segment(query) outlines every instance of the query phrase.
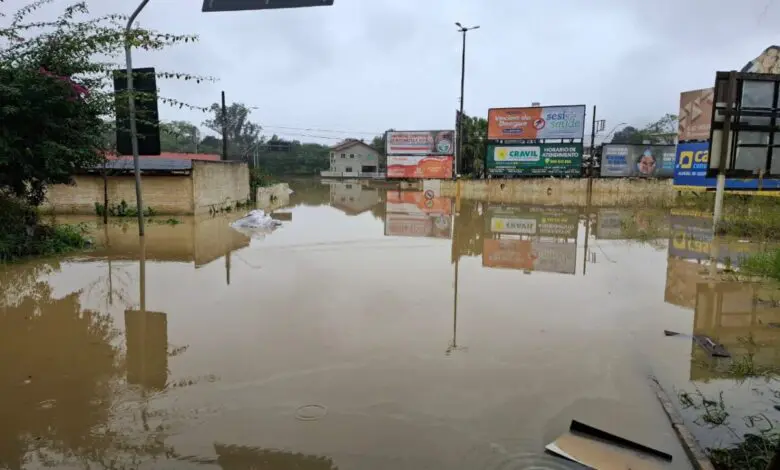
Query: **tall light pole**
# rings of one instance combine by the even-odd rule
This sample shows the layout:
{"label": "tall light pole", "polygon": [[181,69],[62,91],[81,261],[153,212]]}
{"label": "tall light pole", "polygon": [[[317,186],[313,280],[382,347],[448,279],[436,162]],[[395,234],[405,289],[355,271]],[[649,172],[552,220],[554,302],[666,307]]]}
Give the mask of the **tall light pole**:
{"label": "tall light pole", "polygon": [[455,168],[455,176],[457,177],[458,172],[461,168],[462,161],[463,141],[463,123],[464,101],[465,71],[466,45],[466,33],[471,30],[479,29],[481,26],[465,27],[459,22],[454,23],[462,35],[462,64],[461,79],[460,102],[460,110],[458,122],[458,150]]}

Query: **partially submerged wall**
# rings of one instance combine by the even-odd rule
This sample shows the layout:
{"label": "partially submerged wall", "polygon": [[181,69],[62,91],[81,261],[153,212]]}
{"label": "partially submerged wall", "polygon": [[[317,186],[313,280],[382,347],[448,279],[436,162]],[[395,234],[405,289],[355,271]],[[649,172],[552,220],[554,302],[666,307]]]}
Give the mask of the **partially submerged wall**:
{"label": "partially submerged wall", "polygon": [[271,209],[285,206],[285,205],[289,204],[290,196],[290,189],[288,183],[280,183],[278,184],[266,187],[258,187],[256,193],[256,205],[263,209]]}
{"label": "partially submerged wall", "polygon": [[193,161],[192,176],[194,214],[204,214],[234,207],[238,204],[247,202],[250,198],[249,175],[248,164],[241,162]]}
{"label": "partially submerged wall", "polygon": [[[588,179],[569,179],[535,178],[533,179],[508,179],[441,181],[441,195],[449,197],[460,197],[465,199],[474,200],[542,205],[588,206]],[[647,204],[661,205],[673,203],[677,194],[670,179],[653,179],[649,180],[631,179],[614,179],[598,178],[592,180],[593,188],[590,202],[592,206],[636,205]]]}
{"label": "partially submerged wall", "polygon": [[[95,204],[104,204],[104,178],[100,175],[79,175],[74,177],[74,185],[52,185],[48,187],[42,210],[57,214],[80,214],[84,215],[96,213]],[[142,179],[143,202],[146,208],[151,207],[156,213],[174,215],[191,214],[193,210],[192,199],[192,181],[189,175],[144,175]],[[108,199],[109,207],[120,204],[123,199],[129,207],[136,207],[135,180],[133,175],[120,175],[107,177]]]}

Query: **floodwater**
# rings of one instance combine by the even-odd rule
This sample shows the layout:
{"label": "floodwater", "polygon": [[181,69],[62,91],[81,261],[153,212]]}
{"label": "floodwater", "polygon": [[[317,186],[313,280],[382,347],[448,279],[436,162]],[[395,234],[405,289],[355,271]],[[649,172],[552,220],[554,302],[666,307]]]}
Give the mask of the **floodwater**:
{"label": "floodwater", "polygon": [[[105,228],[91,219],[59,219],[63,222],[89,221],[98,244],[96,250],[61,259],[39,260],[2,269],[0,280],[0,468],[365,469],[563,469],[579,467],[544,453],[544,446],[566,431],[572,418],[603,427],[673,454],[672,468],[690,468],[648,381],[654,374],[675,399],[676,390],[724,395],[738,432],[750,428],[740,414],[773,413],[771,384],[736,381],[720,366],[704,359],[689,339],[664,336],[663,330],[706,333],[763,365],[779,362],[777,330],[767,326],[780,312],[766,287],[713,280],[705,263],[715,247],[722,262],[733,265],[756,245],[714,240],[706,217],[642,209],[515,206],[427,197],[421,192],[376,189],[360,183],[299,183],[289,205],[276,213],[284,225],[272,233],[239,233],[227,225],[240,215],[149,224],[143,246],[132,223],[113,221]],[[727,442],[730,434],[702,424],[697,407],[681,407],[688,424],[705,446]],[[744,336],[757,338],[745,347]]]}

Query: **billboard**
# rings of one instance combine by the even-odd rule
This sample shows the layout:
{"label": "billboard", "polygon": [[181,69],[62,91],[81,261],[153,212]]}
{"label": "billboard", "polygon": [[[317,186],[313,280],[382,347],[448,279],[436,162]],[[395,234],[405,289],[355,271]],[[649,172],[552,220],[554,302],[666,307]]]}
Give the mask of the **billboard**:
{"label": "billboard", "polygon": [[713,231],[713,222],[711,214],[704,214],[700,217],[693,216],[672,214],[671,221],[671,234],[669,244],[669,255],[692,260],[705,261],[709,260],[712,255],[712,243],[718,243],[717,250],[718,261],[723,263],[728,260],[732,266],[739,266],[744,258],[751,253],[757,251],[759,247],[756,243],[748,243],[730,242],[724,239],[716,238]]}
{"label": "billboard", "polygon": [[401,212],[412,213],[416,212],[425,213],[445,214],[448,215],[452,214],[452,200],[449,198],[435,196],[429,192],[417,191],[388,191],[386,197],[386,208],[388,212]]}
{"label": "billboard", "polygon": [[[707,172],[709,165],[709,142],[691,142],[678,144],[676,151],[676,160],[674,172],[674,185],[701,188],[716,188],[716,177],[707,177]],[[758,180],[754,178],[744,179],[729,177],[726,181],[726,189],[743,190],[758,190]],[[780,189],[780,179],[764,179],[762,183],[762,189]]]}
{"label": "billboard", "polygon": [[487,153],[487,167],[489,175],[561,176],[580,176],[582,169],[582,158],[583,148],[582,143],[540,143],[536,144],[516,145],[489,145]]}
{"label": "billboard", "polygon": [[436,196],[433,191],[388,191],[386,203],[385,236],[452,238],[452,199]]}
{"label": "billboard", "polygon": [[438,156],[387,156],[387,178],[414,178],[437,179],[450,179],[453,175],[453,156],[442,157]]}
{"label": "billboard", "polygon": [[709,140],[713,110],[714,88],[702,89],[682,92],[680,96],[680,107],[678,121],[678,142],[691,141],[700,141]]}
{"label": "billboard", "polygon": [[747,63],[740,72],[751,73],[780,74],[780,46],[774,45],[764,50],[761,55]]}
{"label": "billboard", "polygon": [[255,0],[203,0],[202,12],[216,12],[233,11],[256,10],[277,9],[296,8],[322,6],[332,6],[335,0],[266,0],[262,2]]}
{"label": "billboard", "polygon": [[425,156],[453,156],[455,152],[455,130],[433,130],[431,131],[388,131],[386,134],[386,155]]}
{"label": "billboard", "polygon": [[488,140],[522,140],[545,139],[583,139],[585,112],[585,105],[575,105],[573,106],[556,106],[513,108],[497,108],[489,109],[488,116]]}
{"label": "billboard", "polygon": [[526,240],[506,239],[483,239],[483,248],[482,265],[486,267],[501,268],[569,274],[574,274],[576,269],[576,243],[569,243],[539,242]]}
{"label": "billboard", "polygon": [[601,177],[647,177],[670,178],[674,177],[675,157],[676,149],[674,145],[639,145],[617,144],[608,144],[603,146],[601,166]]}
{"label": "billboard", "polygon": [[490,233],[569,238],[576,238],[579,225],[579,214],[577,209],[546,207],[496,207],[488,209],[488,215],[486,219],[487,229]]}

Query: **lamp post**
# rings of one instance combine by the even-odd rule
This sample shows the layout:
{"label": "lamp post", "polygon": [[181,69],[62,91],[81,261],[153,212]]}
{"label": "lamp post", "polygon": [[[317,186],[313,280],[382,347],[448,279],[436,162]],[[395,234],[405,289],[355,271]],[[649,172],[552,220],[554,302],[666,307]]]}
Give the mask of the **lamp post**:
{"label": "lamp post", "polygon": [[465,27],[459,22],[454,23],[462,35],[462,63],[461,78],[460,101],[460,110],[458,122],[458,149],[455,168],[455,177],[457,177],[458,172],[461,168],[462,161],[463,141],[463,123],[464,101],[465,73],[466,43],[466,35],[468,31],[477,29],[481,26]]}

